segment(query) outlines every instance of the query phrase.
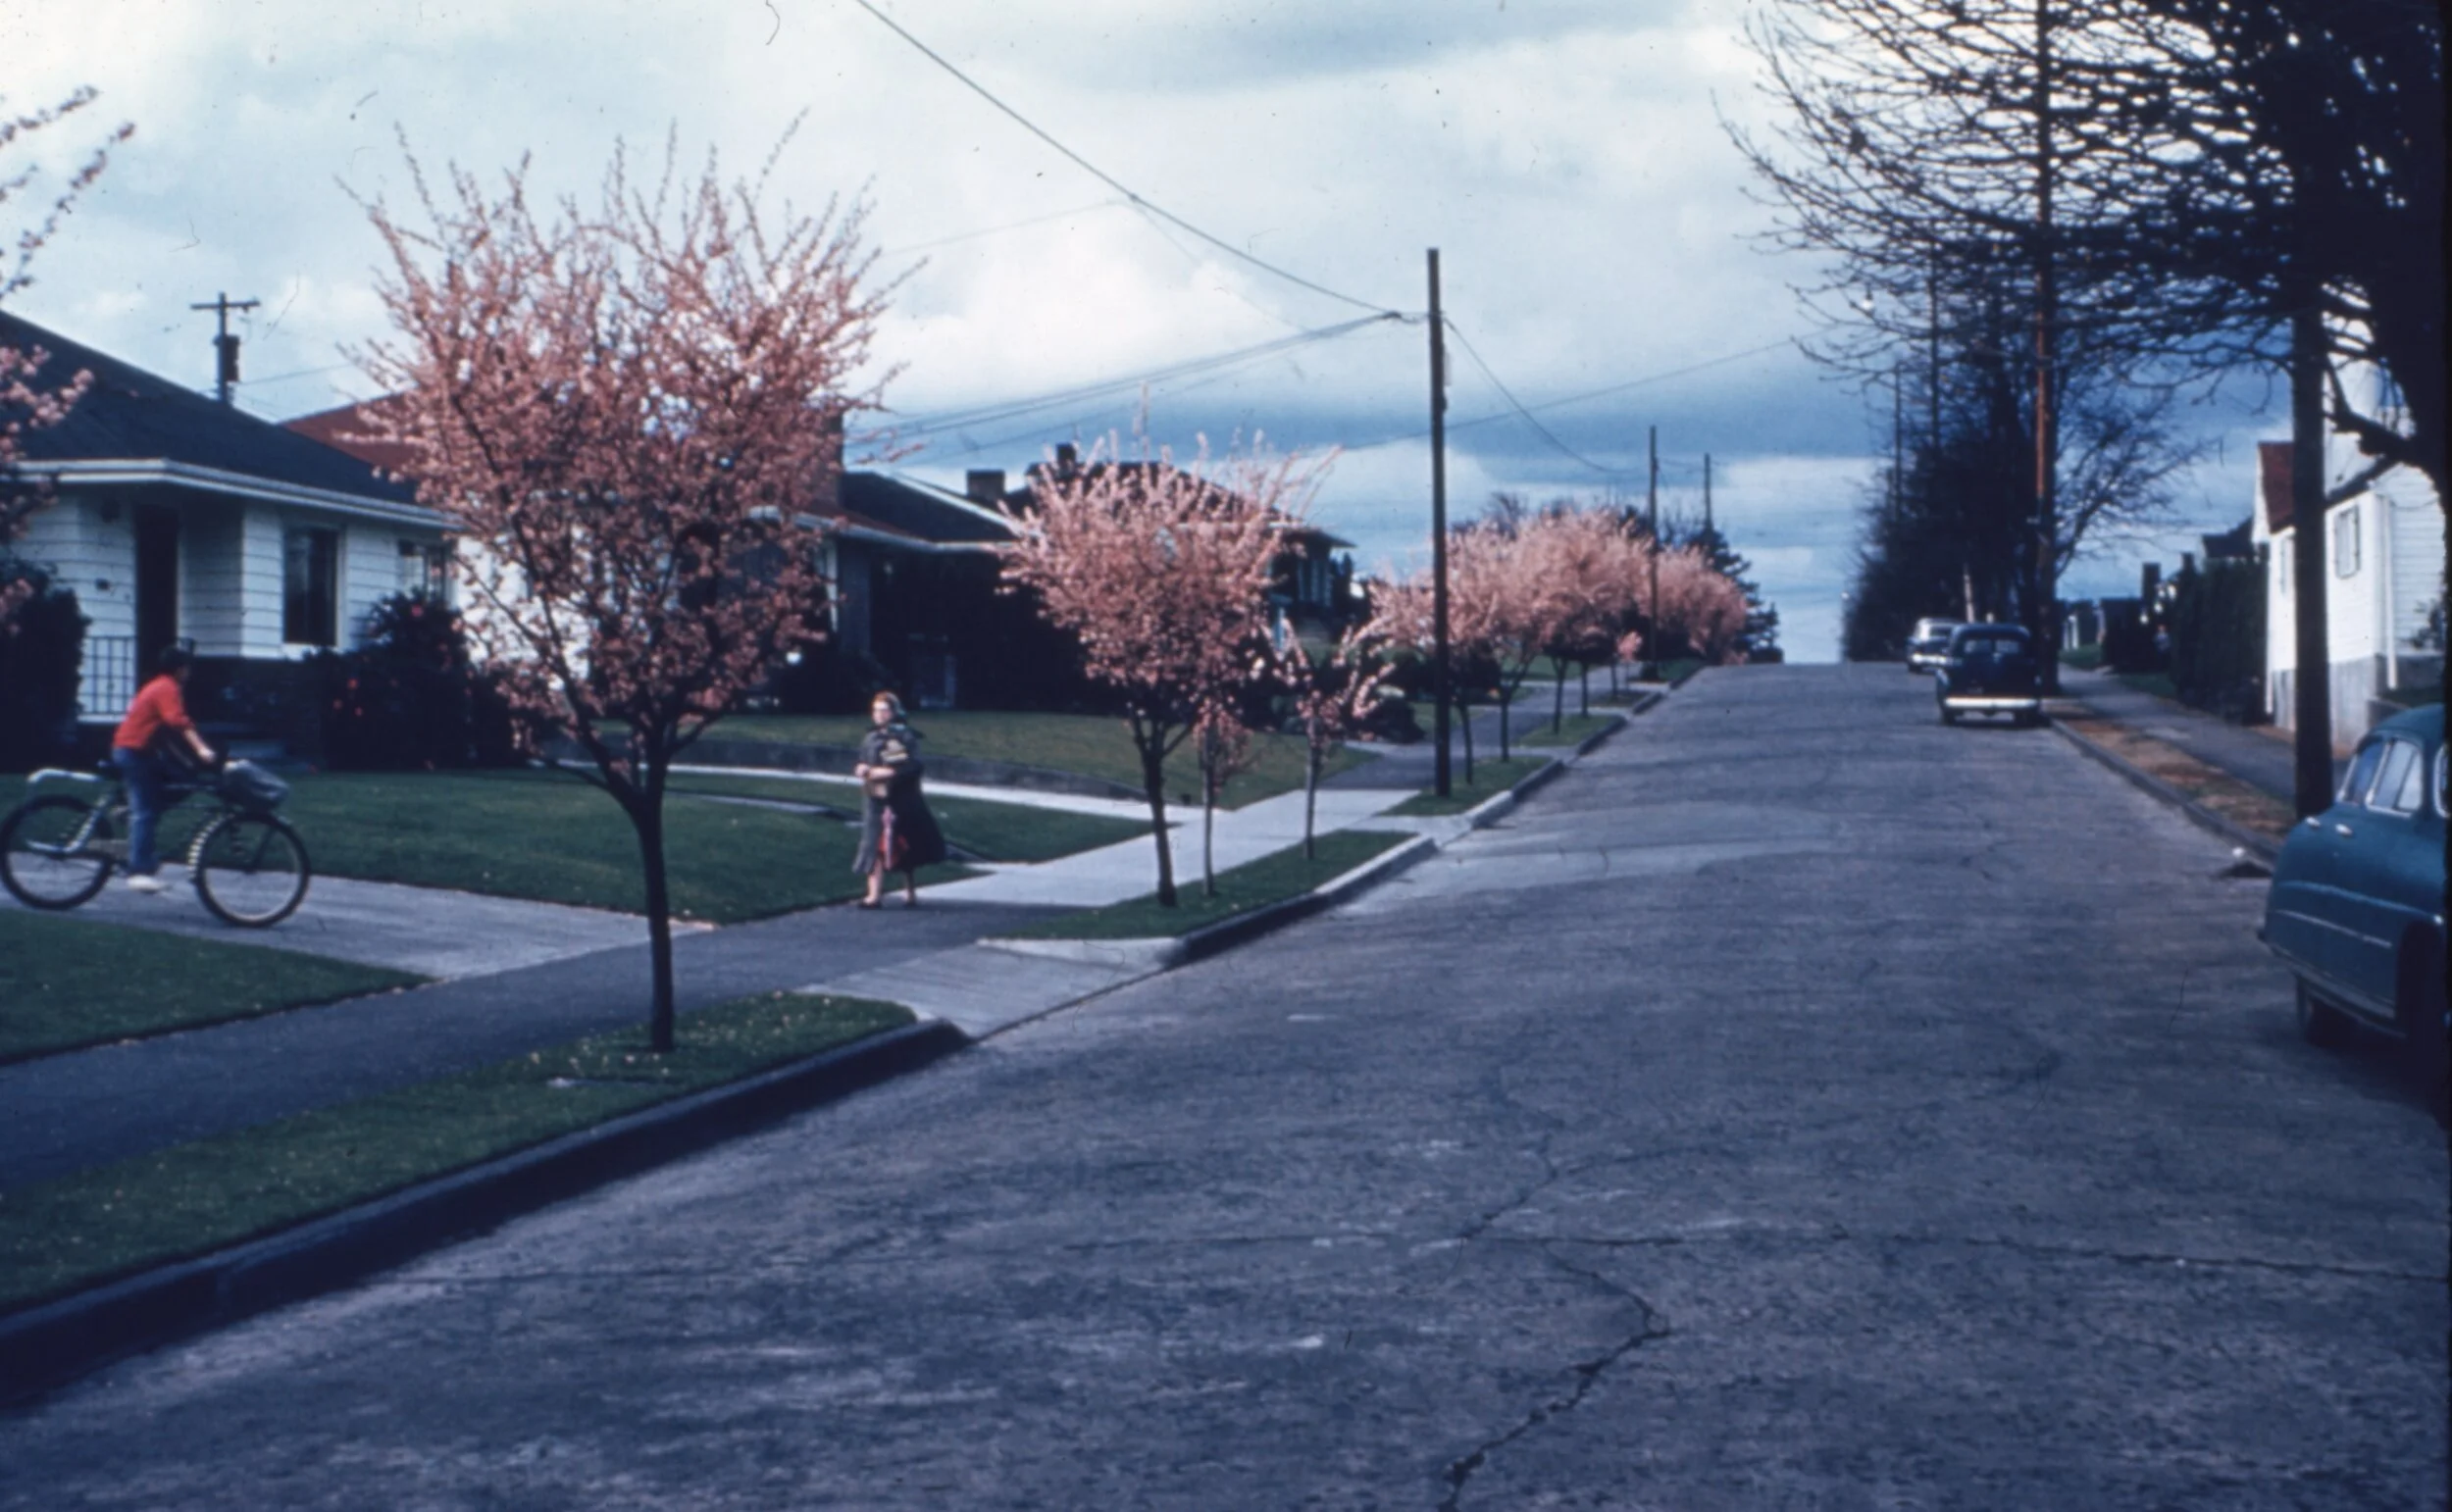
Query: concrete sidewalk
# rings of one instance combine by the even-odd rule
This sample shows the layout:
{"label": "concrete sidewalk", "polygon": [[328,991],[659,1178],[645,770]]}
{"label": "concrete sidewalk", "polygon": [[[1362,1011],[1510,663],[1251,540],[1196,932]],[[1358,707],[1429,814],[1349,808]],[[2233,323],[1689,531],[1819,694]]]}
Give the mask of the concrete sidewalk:
{"label": "concrete sidewalk", "polygon": [[[2063,668],[2063,697],[2081,703],[2098,715],[2166,743],[2288,804],[2295,796],[2295,754],[2287,731],[2233,725],[2218,717],[2131,687],[2105,671]],[[2346,763],[2337,757],[2333,765],[2336,781]]]}
{"label": "concrete sidewalk", "polygon": [[[473,893],[329,877],[316,877],[298,913],[267,930],[238,929],[214,918],[194,895],[183,867],[166,862],[162,875],[169,890],[153,896],[135,893],[115,882],[73,917],[244,946],[270,947],[402,971],[445,981],[512,972],[626,946],[642,945],[647,937],[644,918],[624,913]],[[707,925],[675,923],[676,933],[702,933]],[[0,890],[0,909],[24,907]]]}

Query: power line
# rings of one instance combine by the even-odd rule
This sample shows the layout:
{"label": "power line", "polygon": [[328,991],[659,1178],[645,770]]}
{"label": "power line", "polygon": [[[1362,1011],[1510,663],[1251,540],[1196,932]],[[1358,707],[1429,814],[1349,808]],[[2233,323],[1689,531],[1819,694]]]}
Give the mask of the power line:
{"label": "power line", "polygon": [[902,256],[922,251],[1112,208],[1124,208],[1124,201],[1109,199],[1083,206],[1034,217],[1020,221],[895,247],[882,249],[880,255],[890,257]]}
{"label": "power line", "polygon": [[1068,160],[1124,196],[1136,209],[1172,225],[1238,259],[1282,279],[1336,300],[1383,315],[1401,314],[1382,305],[1349,296],[1269,263],[1199,227],[1147,199],[1078,154],[1015,110],[932,49],[867,0],[853,2],[947,73]]}
{"label": "power line", "polygon": [[1474,364],[1528,426],[1558,451],[1595,473],[1611,478],[1632,475],[1628,470],[1611,469],[1593,461],[1567,445],[1537,419],[1512,393],[1499,378],[1456,325],[1451,320],[1445,323]]}
{"label": "power line", "polygon": [[894,428],[897,435],[913,438],[1009,420],[1097,398],[1263,359],[1309,344],[1338,338],[1402,317],[1392,313],[1374,315],[1297,333],[1251,346],[1179,363],[1138,374],[1077,386],[1028,398],[916,417],[910,423]]}
{"label": "power line", "polygon": [[[1445,428],[1450,432],[1514,418],[1520,413],[1527,414],[1563,407],[1712,369],[1791,345],[1793,341],[1782,339],[1702,362],[1510,410],[1495,412],[1468,420],[1447,422]],[[1427,428],[1394,433],[1354,444],[1349,449],[1357,451],[1423,438],[1431,434]]]}

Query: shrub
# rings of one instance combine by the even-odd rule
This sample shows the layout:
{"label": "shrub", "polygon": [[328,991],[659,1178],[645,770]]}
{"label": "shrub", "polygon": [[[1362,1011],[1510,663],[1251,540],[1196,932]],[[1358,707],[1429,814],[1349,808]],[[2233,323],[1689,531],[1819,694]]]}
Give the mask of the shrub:
{"label": "shrub", "polygon": [[335,769],[413,770],[514,765],[518,761],[509,707],[492,679],[473,662],[460,617],[448,607],[417,594],[387,597],[370,614],[364,642],[354,651],[321,658],[324,702],[323,738],[325,760]]}
{"label": "shrub", "polygon": [[33,590],[9,622],[0,626],[0,771],[22,771],[70,758],[76,744],[79,675],[86,624],[74,591],[53,585],[40,570],[18,564],[0,564],[0,585],[24,581]]}

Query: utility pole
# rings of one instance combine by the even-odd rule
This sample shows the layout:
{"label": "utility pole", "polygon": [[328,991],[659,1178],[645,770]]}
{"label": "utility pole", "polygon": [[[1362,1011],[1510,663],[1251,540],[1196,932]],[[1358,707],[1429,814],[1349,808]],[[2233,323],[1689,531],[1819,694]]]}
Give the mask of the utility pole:
{"label": "utility pole", "polygon": [[215,343],[217,356],[216,398],[221,403],[228,406],[233,402],[232,386],[238,379],[238,358],[239,338],[230,333],[229,317],[232,311],[246,311],[258,308],[260,301],[252,299],[231,301],[224,291],[214,302],[190,304],[191,310],[216,312],[218,328]]}
{"label": "utility pole", "polygon": [[2290,496],[2293,538],[2291,561],[2294,625],[2293,715],[2294,719],[2294,805],[2298,818],[2307,819],[2330,806],[2333,785],[2327,595],[2324,387],[2327,369],[2327,345],[2322,313],[2312,289],[2294,285],[2298,302],[2290,316],[2289,382],[2292,423]]}
{"label": "utility pole", "polygon": [[2059,418],[2055,390],[2058,380],[2059,291],[2054,202],[2058,168],[2053,125],[2054,44],[2051,0],[2034,0],[2035,77],[2032,109],[2036,141],[2034,159],[2035,230],[2034,443],[2033,594],[2025,617],[2040,664],[2042,692],[2057,696],[2061,690],[2055,630],[2057,582],[2057,521],[2056,475]]}
{"label": "utility pole", "polygon": [[1716,538],[1712,510],[1712,462],[1711,454],[1707,452],[1704,457],[1704,481],[1703,488],[1704,528],[1707,534]]}
{"label": "utility pole", "polygon": [[1661,621],[1660,597],[1660,560],[1661,548],[1659,512],[1657,424],[1648,428],[1648,453],[1647,516],[1651,544],[1649,567],[1650,591],[1645,662],[1649,680],[1658,680],[1660,669],[1658,650]]}
{"label": "utility pole", "polygon": [[1444,329],[1440,294],[1439,252],[1428,248],[1428,312],[1431,390],[1433,611],[1435,714],[1434,791],[1441,798],[1451,794],[1449,596],[1444,442],[1445,380]]}

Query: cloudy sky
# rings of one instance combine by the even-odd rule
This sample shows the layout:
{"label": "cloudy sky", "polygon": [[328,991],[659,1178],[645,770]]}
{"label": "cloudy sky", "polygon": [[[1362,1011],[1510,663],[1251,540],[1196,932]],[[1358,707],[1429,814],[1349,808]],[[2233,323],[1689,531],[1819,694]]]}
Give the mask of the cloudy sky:
{"label": "cloudy sky", "polygon": [[[494,173],[528,154],[540,186],[591,190],[618,138],[657,156],[667,135],[750,173],[797,119],[774,182],[798,205],[865,198],[880,278],[900,278],[878,346],[893,422],[920,449],[898,466],[957,487],[966,468],[1019,469],[1058,441],[1130,430],[1147,389],[1152,435],[1181,449],[1261,431],[1273,448],[1339,452],[1313,513],[1353,541],[1366,571],[1418,554],[1429,515],[1427,333],[1416,317],[1426,304],[1425,249],[1441,249],[1444,308],[1470,349],[1451,352],[1450,510],[1469,514],[1493,491],[1641,495],[1647,428],[1658,428],[1665,507],[1695,511],[1709,453],[1715,514],[1781,611],[1792,657],[1829,659],[1864,486],[1888,432],[1861,394],[1817,372],[1792,345],[1808,328],[1789,289],[1813,270],[1752,240],[1766,222],[1719,122],[1760,120],[1741,0],[883,0],[877,8],[1037,127],[1151,205],[1303,282],[1278,277],[1139,208],[955,77],[855,1],[365,0],[11,0],[0,12],[0,108],[15,113],[90,83],[103,99],[74,125],[40,133],[33,156],[56,173],[123,119],[137,128],[11,308],[111,354],[208,388],[212,318],[187,307],[222,292],[263,303],[242,321],[245,409],[281,420],[367,393],[342,351],[383,329],[370,282],[379,246],[352,197],[404,193],[403,137],[422,161]],[[2176,533],[2109,548],[2069,581],[2071,594],[2133,591],[2137,564],[2245,516],[2252,440],[2280,425],[2252,381],[2194,413],[2215,450],[2183,487]]]}

